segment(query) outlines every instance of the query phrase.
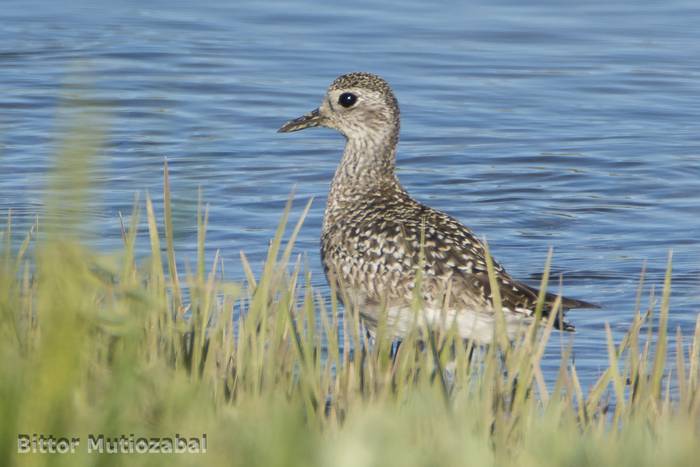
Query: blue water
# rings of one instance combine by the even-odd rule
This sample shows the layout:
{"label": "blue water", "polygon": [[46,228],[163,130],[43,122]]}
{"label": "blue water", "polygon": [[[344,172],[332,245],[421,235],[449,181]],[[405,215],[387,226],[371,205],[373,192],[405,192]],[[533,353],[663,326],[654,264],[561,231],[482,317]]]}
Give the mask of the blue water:
{"label": "blue water", "polygon": [[[700,308],[700,7],[698,1],[571,2],[450,2],[435,6],[425,1],[353,2],[271,1],[262,2],[214,1],[186,4],[169,1],[96,3],[3,0],[0,12],[0,216],[12,207],[18,228],[26,228],[41,211],[47,179],[71,110],[90,105],[106,133],[104,147],[91,169],[90,225],[94,247],[110,252],[120,246],[119,213],[130,213],[134,193],[149,190],[160,212],[163,159],[170,161],[179,257],[194,259],[196,194],[199,186],[210,205],[209,254],[220,248],[229,280],[242,278],[238,251],[244,250],[258,271],[289,192],[296,186],[296,214],[311,196],[313,205],[296,250],[308,256],[315,286],[328,295],[318,256],[320,226],[327,189],[342,150],[343,138],[329,130],[311,130],[289,136],[274,132],[285,121],[317,106],[327,85],[337,74],[359,70],[381,73],[393,86],[400,102],[403,120],[398,166],[402,182],[417,199],[456,216],[489,241],[494,255],[515,276],[536,285],[549,247],[554,247],[554,271],[562,274],[566,294],[602,304],[603,310],[572,312],[576,365],[587,386],[607,363],[604,323],[609,321],[618,339],[633,317],[636,284],[643,262],[647,261],[647,288],[660,289],[668,251],[674,249],[674,266],[671,325],[691,334]],[[558,364],[559,347],[573,336],[555,335],[545,364],[550,376]],[[144,226],[141,247],[145,254],[148,245]]]}

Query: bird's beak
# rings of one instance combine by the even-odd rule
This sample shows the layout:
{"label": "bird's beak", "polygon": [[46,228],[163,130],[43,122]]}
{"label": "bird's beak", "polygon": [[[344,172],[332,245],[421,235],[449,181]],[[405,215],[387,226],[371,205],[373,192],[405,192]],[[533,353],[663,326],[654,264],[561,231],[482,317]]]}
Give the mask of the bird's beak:
{"label": "bird's beak", "polygon": [[292,132],[302,130],[307,128],[319,126],[321,124],[322,120],[319,109],[316,109],[298,118],[286,122],[283,126],[278,129],[278,132],[286,133],[287,132]]}

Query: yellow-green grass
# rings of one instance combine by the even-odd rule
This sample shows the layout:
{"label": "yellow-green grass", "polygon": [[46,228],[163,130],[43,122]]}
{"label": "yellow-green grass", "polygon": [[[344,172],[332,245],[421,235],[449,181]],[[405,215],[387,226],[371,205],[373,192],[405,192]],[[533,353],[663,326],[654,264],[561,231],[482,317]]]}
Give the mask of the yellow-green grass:
{"label": "yellow-green grass", "polygon": [[[554,319],[545,319],[525,330],[522,337],[511,344],[497,325],[497,345],[475,349],[473,361],[454,331],[438,334],[417,326],[392,360],[390,330],[380,321],[376,341],[369,345],[357,315],[348,309],[344,320],[337,301],[313,291],[302,259],[292,257],[292,247],[309,205],[293,227],[287,228],[291,203],[285,208],[262,271],[256,275],[242,254],[245,283],[228,282],[222,275],[219,255],[206,249],[207,209],[198,210],[198,253],[191,271],[178,271],[173,242],[169,181],[165,167],[163,221],[158,220],[150,196],[135,203],[119,254],[102,254],[85,247],[65,223],[35,227],[18,247],[13,247],[10,215],[3,230],[0,275],[0,465],[82,465],[399,466],[505,465],[537,467],[567,465],[622,466],[697,465],[700,458],[700,324],[691,336],[676,335],[675,361],[668,362],[667,329],[672,274],[670,257],[661,299],[639,309],[625,337],[616,343],[607,328],[609,364],[591,388],[582,388],[567,348],[563,348],[557,381],[546,383],[540,366]],[[86,446],[88,434],[121,435],[208,437],[206,454],[90,454]],[[75,176],[75,166],[89,167],[93,141],[68,141],[53,175],[56,190],[68,191],[75,205],[70,222],[78,222],[86,183],[57,183]],[[20,432],[82,438],[75,454],[18,454],[17,437]],[[134,254],[138,229],[148,229],[151,255],[138,261]],[[244,312],[235,323],[231,314],[236,307]]]}

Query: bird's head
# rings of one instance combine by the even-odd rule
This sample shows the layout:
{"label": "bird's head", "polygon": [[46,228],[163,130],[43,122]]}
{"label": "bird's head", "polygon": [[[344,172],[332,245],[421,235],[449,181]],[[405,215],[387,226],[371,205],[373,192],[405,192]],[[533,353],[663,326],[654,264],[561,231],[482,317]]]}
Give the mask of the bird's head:
{"label": "bird's head", "polygon": [[277,131],[282,132],[293,132],[312,127],[321,126],[334,129],[341,133],[349,140],[367,138],[375,139],[398,134],[399,124],[399,108],[398,103],[390,87],[385,80],[376,75],[362,72],[356,72],[339,76],[331,83],[321,104],[318,108],[300,117],[286,123]]}

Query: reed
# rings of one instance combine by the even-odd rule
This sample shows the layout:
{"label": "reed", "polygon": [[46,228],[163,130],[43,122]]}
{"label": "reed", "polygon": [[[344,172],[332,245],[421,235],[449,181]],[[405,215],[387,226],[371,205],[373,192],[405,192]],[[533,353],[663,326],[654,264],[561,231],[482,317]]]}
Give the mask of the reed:
{"label": "reed", "polygon": [[[676,329],[675,359],[669,363],[667,341],[672,265],[670,254],[660,302],[651,297],[648,306],[642,307],[641,282],[634,322],[617,343],[607,327],[609,365],[591,388],[582,388],[568,348],[563,347],[557,380],[548,385],[540,369],[545,347],[553,331],[554,319],[540,319],[512,343],[499,325],[496,343],[488,348],[473,348],[460,341],[455,330],[436,334],[417,325],[392,359],[391,329],[380,322],[375,341],[369,343],[357,315],[344,314],[335,297],[323,297],[312,289],[303,258],[293,256],[293,245],[311,203],[288,229],[292,200],[286,205],[262,270],[256,274],[243,253],[240,258],[246,275],[244,283],[226,281],[219,253],[206,248],[207,210],[201,200],[197,214],[198,244],[195,271],[179,271],[173,239],[171,188],[166,166],[164,173],[164,217],[158,220],[150,195],[135,200],[133,212],[123,226],[123,246],[118,254],[94,252],[65,230],[32,228],[14,249],[11,214],[2,230],[0,280],[0,457],[3,465],[261,465],[422,466],[493,465],[541,466],[570,465],[693,465],[700,456],[700,320],[693,335],[684,336]],[[134,433],[138,436],[208,436],[207,454],[88,454],[84,443],[90,433],[111,436]],[[17,433],[38,433],[80,437],[83,441],[75,454],[18,454]],[[138,259],[135,254],[138,229],[148,229],[151,256]],[[85,184],[66,183],[62,190],[78,190],[69,198],[80,204]],[[67,158],[54,176],[61,181],[70,177],[72,163]],[[549,261],[548,257],[541,289],[547,288]],[[240,309],[240,319],[232,319],[233,309]],[[210,254],[212,269],[205,269]]]}

